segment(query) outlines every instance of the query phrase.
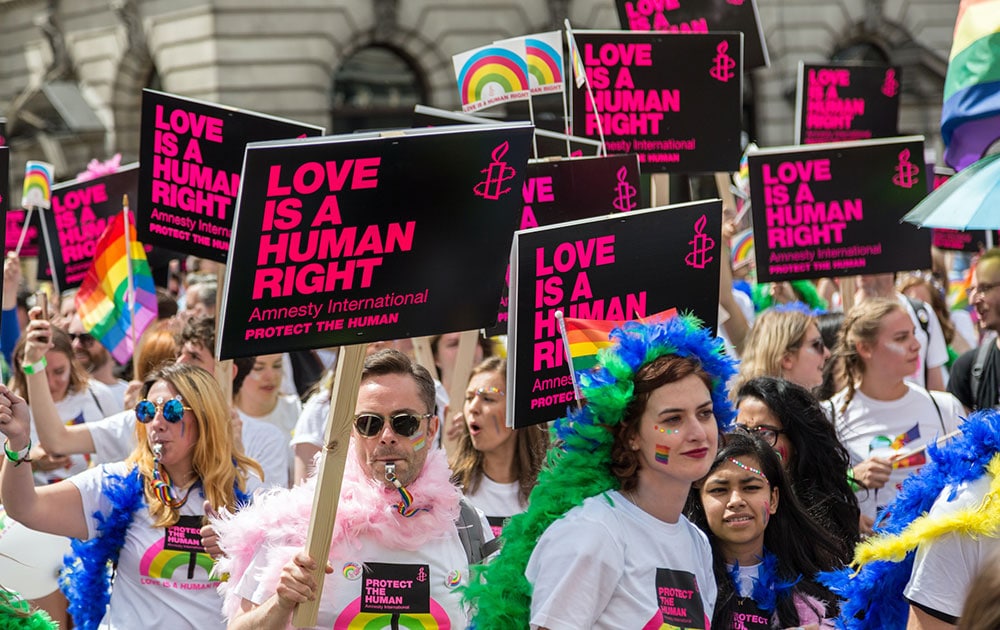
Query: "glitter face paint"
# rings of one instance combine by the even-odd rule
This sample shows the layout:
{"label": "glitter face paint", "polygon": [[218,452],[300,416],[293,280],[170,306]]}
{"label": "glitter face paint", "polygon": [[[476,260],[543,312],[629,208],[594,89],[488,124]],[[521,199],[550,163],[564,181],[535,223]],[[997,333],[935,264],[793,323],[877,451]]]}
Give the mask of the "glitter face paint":
{"label": "glitter face paint", "polygon": [[896,355],[902,357],[906,356],[909,351],[907,347],[903,344],[895,342],[887,342],[884,347],[891,352]]}
{"label": "glitter face paint", "polygon": [[425,447],[426,443],[424,431],[420,431],[412,436],[410,439],[412,445],[415,452],[420,450]]}
{"label": "glitter face paint", "polygon": [[655,448],[655,460],[656,462],[664,465],[668,464],[669,458],[670,449],[667,445],[657,444]]}
{"label": "glitter face paint", "polygon": [[679,433],[679,429],[666,429],[663,427],[657,426],[656,429],[659,433],[670,435],[671,434],[675,434]]}

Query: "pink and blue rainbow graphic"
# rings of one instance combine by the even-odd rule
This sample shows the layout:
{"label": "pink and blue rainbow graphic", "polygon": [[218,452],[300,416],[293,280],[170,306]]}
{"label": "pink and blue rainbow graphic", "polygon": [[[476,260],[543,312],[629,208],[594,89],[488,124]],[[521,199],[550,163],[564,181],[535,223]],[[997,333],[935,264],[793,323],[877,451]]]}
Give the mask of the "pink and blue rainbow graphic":
{"label": "pink and blue rainbow graphic", "polygon": [[560,31],[525,37],[525,43],[527,64],[530,84],[530,91],[532,95],[559,92],[564,91],[563,62]]}
{"label": "pink and blue rainbow graphic", "polygon": [[430,612],[422,614],[400,613],[394,614],[381,612],[377,613],[371,613],[361,612],[361,597],[351,602],[338,616],[333,626],[333,630],[386,630],[396,627],[409,630],[450,630],[452,626],[447,613],[440,604],[433,599],[430,600]]}
{"label": "pink and blue rainbow graphic", "polygon": [[49,209],[51,205],[51,188],[53,179],[54,165],[39,161],[27,161],[25,168],[25,173],[23,185],[22,207],[26,209],[33,208]]}
{"label": "pink and blue rainbow graphic", "polygon": [[517,100],[527,100],[530,96],[527,62],[524,55],[519,52],[516,45],[495,44],[457,55],[453,57],[461,101],[465,112],[474,111],[496,104]]}
{"label": "pink and blue rainbow graphic", "polygon": [[[140,559],[139,572],[141,576],[162,580],[171,579],[191,581],[218,582],[220,578],[211,576],[213,565],[212,558],[206,553],[196,553],[194,567],[190,566],[192,553],[187,551],[175,551],[165,549],[165,539],[161,537],[147,549]],[[200,568],[192,578],[188,578],[186,573],[189,568]],[[175,578],[174,573],[179,570],[184,574],[178,574]]]}

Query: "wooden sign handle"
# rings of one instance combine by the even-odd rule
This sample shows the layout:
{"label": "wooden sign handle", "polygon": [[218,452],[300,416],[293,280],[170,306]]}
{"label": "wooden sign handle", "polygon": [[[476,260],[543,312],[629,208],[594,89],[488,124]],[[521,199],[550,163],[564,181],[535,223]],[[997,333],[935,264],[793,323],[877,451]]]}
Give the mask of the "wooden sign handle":
{"label": "wooden sign handle", "polygon": [[452,417],[463,409],[466,387],[472,370],[475,357],[475,350],[478,343],[480,332],[476,330],[460,332],[460,337],[455,364],[453,368],[448,392],[449,398],[449,405],[446,418],[441,418],[442,436],[442,445],[449,455],[453,454],[458,445],[458,439],[449,439],[447,429]]}
{"label": "wooden sign handle", "polygon": [[325,446],[321,452],[315,493],[307,540],[306,553],[315,560],[317,567],[313,575],[317,585],[317,596],[314,600],[300,604],[293,613],[292,624],[296,627],[310,627],[316,625],[330,547],[344,472],[367,344],[343,346],[338,354],[338,364],[333,386],[330,416],[327,423],[325,437]]}
{"label": "wooden sign handle", "polygon": [[[231,401],[233,396],[233,364],[232,360],[228,360],[220,361],[216,355],[215,377],[221,387],[225,400]],[[225,298],[225,265],[219,264],[216,270],[216,281],[217,285],[216,304],[217,314],[219,306]],[[217,329],[221,326],[216,318]]]}

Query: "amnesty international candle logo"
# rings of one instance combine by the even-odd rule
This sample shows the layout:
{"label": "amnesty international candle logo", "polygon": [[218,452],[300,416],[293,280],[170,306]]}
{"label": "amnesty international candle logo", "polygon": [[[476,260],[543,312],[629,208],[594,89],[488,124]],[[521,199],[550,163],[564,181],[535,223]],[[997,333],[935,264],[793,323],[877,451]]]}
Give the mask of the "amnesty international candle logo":
{"label": "amnesty international candle logo", "polygon": [[492,160],[488,166],[481,171],[486,177],[474,187],[475,194],[486,199],[496,200],[511,190],[510,186],[503,187],[504,183],[514,178],[516,174],[515,169],[502,160],[510,147],[506,141],[496,147],[491,154]]}
{"label": "amnesty international candle logo", "polygon": [[637,193],[636,187],[630,184],[627,180],[629,176],[629,172],[627,167],[623,166],[617,171],[616,199],[613,203],[614,208],[619,211],[624,212],[634,209],[638,205],[634,200]]}
{"label": "amnesty international candle logo", "polygon": [[718,81],[727,82],[736,76],[733,70],[736,66],[736,60],[727,54],[729,44],[725,41],[721,41],[716,49],[718,53],[713,60],[714,65],[709,72],[712,77]]}
{"label": "amnesty international candle logo", "polygon": [[881,90],[885,96],[891,98],[896,96],[900,85],[895,75],[895,69],[889,67],[886,71]]}
{"label": "amnesty international candle logo", "polygon": [[907,148],[899,153],[899,160],[895,169],[895,174],[892,179],[893,184],[900,187],[909,189],[920,181],[918,175],[920,169],[910,161],[910,152]]}
{"label": "amnesty international candle logo", "polygon": [[[254,143],[247,148],[227,275],[227,299],[223,302],[220,352],[226,357],[367,342],[486,327],[495,323],[511,241],[523,204],[512,191],[521,190],[530,143],[531,125],[518,123],[414,130],[389,137],[367,134]],[[454,265],[454,260],[476,260],[475,265]]]}
{"label": "amnesty international candle logo", "polygon": [[704,233],[707,222],[707,217],[703,214],[696,222],[694,227],[695,233],[692,239],[689,243],[693,248],[685,257],[685,263],[690,267],[700,269],[704,269],[708,263],[712,262],[713,258],[709,253],[715,248],[715,240]]}

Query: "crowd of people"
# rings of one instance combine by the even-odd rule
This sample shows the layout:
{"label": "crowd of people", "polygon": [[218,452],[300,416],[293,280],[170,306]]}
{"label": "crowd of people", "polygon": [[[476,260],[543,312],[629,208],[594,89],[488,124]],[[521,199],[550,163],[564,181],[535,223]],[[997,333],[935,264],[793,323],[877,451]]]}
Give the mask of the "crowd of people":
{"label": "crowd of people", "polygon": [[[480,338],[471,374],[456,371],[458,333],[429,339],[432,364],[420,365],[412,339],[370,345],[363,367],[329,556],[312,559],[305,548],[334,387],[337,349],[264,355],[216,364],[216,285],[210,264],[190,260],[191,277],[160,293],[160,317],[136,343],[136,364],[119,365],[75,315],[71,296],[51,296],[51,308],[32,307],[17,257],[5,260],[0,342],[6,386],[0,385],[0,431],[6,440],[0,473],[0,615],[39,627],[286,628],[299,604],[319,599],[317,627],[582,628],[691,628],[962,627],[995,613],[996,571],[989,573],[1000,513],[990,507],[1000,466],[1000,414],[993,413],[1000,389],[1000,248],[984,252],[970,273],[969,310],[951,316],[940,280],[924,273],[861,277],[848,301],[834,283],[793,282],[741,288],[724,272],[719,303],[731,313],[717,336],[689,314],[654,323],[629,322],[614,330],[594,369],[578,373],[581,399],[550,425],[510,428],[509,385],[503,340]],[[974,464],[959,473],[957,448]],[[983,521],[971,535],[960,519]],[[447,398],[463,384],[464,401]]]}

